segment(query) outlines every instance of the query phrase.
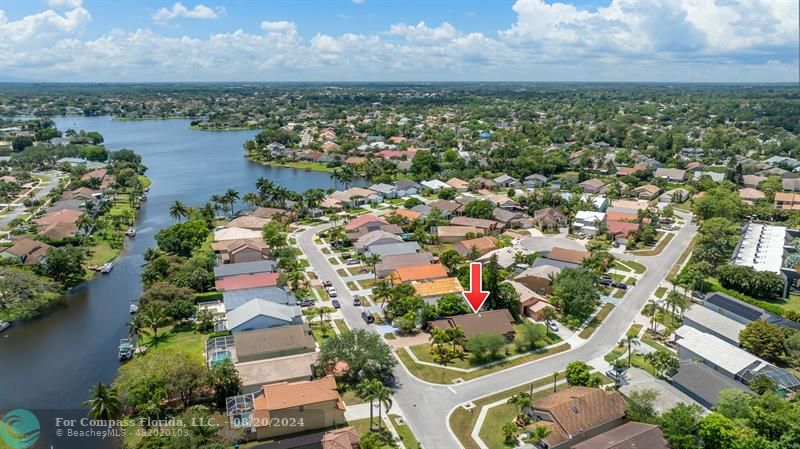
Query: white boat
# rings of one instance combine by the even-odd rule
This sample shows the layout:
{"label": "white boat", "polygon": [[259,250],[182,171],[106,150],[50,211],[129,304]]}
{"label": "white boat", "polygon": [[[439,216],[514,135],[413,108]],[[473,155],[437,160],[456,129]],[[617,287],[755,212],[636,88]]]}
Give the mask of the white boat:
{"label": "white boat", "polygon": [[137,313],[139,308],[137,304],[131,304],[129,308],[130,314],[134,314]]}
{"label": "white boat", "polygon": [[1,332],[7,329],[11,326],[11,323],[9,322],[4,321],[0,321],[0,332]]}
{"label": "white boat", "polygon": [[113,268],[113,264],[109,262],[100,267],[99,271],[100,271],[101,274],[107,274],[111,272]]}
{"label": "white boat", "polygon": [[126,231],[125,235],[128,237],[135,237],[136,233],[136,232],[135,228],[131,227]]}

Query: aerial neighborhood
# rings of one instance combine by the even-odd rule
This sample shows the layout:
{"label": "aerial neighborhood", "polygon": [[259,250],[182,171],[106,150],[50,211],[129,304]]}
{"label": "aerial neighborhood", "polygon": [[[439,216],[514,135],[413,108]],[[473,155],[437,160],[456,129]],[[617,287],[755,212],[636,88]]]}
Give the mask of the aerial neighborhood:
{"label": "aerial neighborhood", "polygon": [[[75,111],[56,93],[0,99],[0,112],[11,115],[86,114],[88,122],[109,115],[110,130],[146,118],[192,135],[220,135],[211,131],[251,129],[236,156],[254,178],[235,171],[221,184],[190,197],[163,167],[144,167],[150,153],[118,148],[92,130],[64,129],[49,118],[3,120],[0,132],[3,243],[0,320],[10,331],[48,310],[81,283],[131,278],[137,290],[124,300],[126,328],[116,350],[119,366],[112,380],[94,384],[84,405],[94,417],[213,417],[218,423],[196,447],[320,448],[425,448],[654,449],[793,448],[800,439],[800,273],[800,159],[797,123],[776,125],[769,114],[740,114],[738,106],[749,99],[769,110],[785,106],[779,94],[758,88],[747,98],[732,90],[725,101],[698,87],[698,97],[683,98],[650,86],[619,91],[585,87],[575,104],[569,91],[550,86],[541,97],[494,87],[464,86],[472,94],[498,105],[476,103],[450,86],[321,86],[245,87],[212,100],[182,92],[156,101],[122,93],[98,97],[90,110]],[[151,436],[130,433],[122,439],[126,448],[172,447]],[[601,94],[614,97],[624,112],[588,110]],[[477,289],[489,294],[475,312],[466,301]],[[31,284],[30,294],[7,296],[18,283]],[[124,265],[134,251],[137,263]]]}

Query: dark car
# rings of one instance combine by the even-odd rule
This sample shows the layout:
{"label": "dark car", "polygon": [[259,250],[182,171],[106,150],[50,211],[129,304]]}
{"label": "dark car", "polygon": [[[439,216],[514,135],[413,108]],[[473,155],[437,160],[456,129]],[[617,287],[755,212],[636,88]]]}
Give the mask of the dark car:
{"label": "dark car", "polygon": [[703,293],[699,291],[692,291],[691,294],[692,297],[700,300],[704,299],[706,295]]}
{"label": "dark car", "polygon": [[332,281],[328,280],[325,280],[322,285],[325,287],[331,287],[332,285]]}
{"label": "dark car", "polygon": [[361,306],[361,300],[359,296],[357,295],[353,295],[353,305],[356,306]]}
{"label": "dark car", "polygon": [[315,304],[316,303],[312,300],[304,300],[300,302],[300,306],[303,307],[313,307]]}
{"label": "dark car", "polygon": [[336,299],[333,299],[331,302],[333,307],[337,309],[341,307],[341,306],[340,302]]}
{"label": "dark car", "polygon": [[612,286],[622,290],[627,290],[628,286],[625,283],[621,282],[619,283],[612,284]]}
{"label": "dark car", "polygon": [[607,276],[602,276],[598,281],[599,284],[609,286],[607,285],[611,285],[613,282],[612,278]]}
{"label": "dark car", "polygon": [[361,314],[362,319],[368,324],[372,324],[374,321],[374,317],[369,313],[365,311],[364,310]]}

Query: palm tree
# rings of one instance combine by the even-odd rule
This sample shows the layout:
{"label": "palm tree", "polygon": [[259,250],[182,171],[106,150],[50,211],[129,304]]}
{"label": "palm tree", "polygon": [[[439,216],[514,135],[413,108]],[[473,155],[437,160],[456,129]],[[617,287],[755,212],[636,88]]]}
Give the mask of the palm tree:
{"label": "palm tree", "polygon": [[175,200],[172,204],[169,209],[169,213],[172,218],[176,219],[180,222],[184,218],[188,216],[189,212],[188,208],[179,200]]}
{"label": "palm tree", "polygon": [[446,334],[453,347],[453,351],[455,351],[457,345],[463,347],[465,340],[465,334],[459,326],[455,326],[447,329],[445,331]]}
{"label": "palm tree", "polygon": [[297,270],[292,270],[286,274],[286,280],[292,288],[293,291],[298,289],[300,283],[305,281],[305,276],[303,271]]}
{"label": "palm tree", "polygon": [[517,419],[520,421],[524,413],[525,409],[531,407],[533,402],[531,397],[528,393],[524,392],[520,392],[511,396],[508,400],[507,404],[516,406],[517,412]]}
{"label": "palm tree", "polygon": [[632,352],[632,346],[639,345],[640,342],[635,334],[627,334],[619,343],[620,346],[627,346],[628,356],[628,366],[631,366]]}
{"label": "palm tree", "polygon": [[[540,311],[541,317],[545,322],[555,319],[556,315],[555,309],[551,307],[546,307]],[[545,325],[546,330],[546,334],[549,338],[551,330],[549,326]]]}
{"label": "palm tree", "polygon": [[259,177],[256,181],[255,185],[262,199],[266,201],[270,199],[275,185],[272,181],[268,179],[263,177]]}
{"label": "palm tree", "polygon": [[90,399],[82,403],[82,406],[89,407],[89,414],[92,419],[109,421],[118,419],[121,415],[122,405],[117,390],[113,387],[101,382],[91,388]]}
{"label": "palm tree", "polygon": [[92,221],[86,213],[82,213],[78,218],[75,223],[76,227],[87,235],[93,225]]}
{"label": "palm tree", "polygon": [[536,426],[529,430],[529,435],[528,440],[530,443],[538,446],[552,433],[551,429],[547,426],[541,424],[537,424]]}
{"label": "palm tree", "polygon": [[665,305],[671,312],[673,316],[677,317],[676,310],[684,310],[688,306],[688,302],[685,297],[673,289],[666,297],[664,300]]}
{"label": "palm tree", "polygon": [[313,209],[317,208],[325,196],[323,189],[314,188],[316,189],[307,189],[303,194],[306,204],[309,209]]}
{"label": "palm tree", "polygon": [[138,346],[139,340],[142,336],[143,324],[143,320],[140,315],[137,314],[128,324],[128,334],[134,341],[134,355]]}
{"label": "palm tree", "polygon": [[212,195],[210,198],[210,202],[213,204],[214,208],[215,216],[220,207],[226,203],[225,198],[221,195]]}
{"label": "palm tree", "polygon": [[381,308],[382,310],[387,299],[391,296],[392,288],[387,281],[383,280],[378,282],[374,285],[372,289],[373,297],[381,300]]}
{"label": "palm tree", "polygon": [[239,200],[240,196],[239,192],[233,189],[228,189],[223,196],[228,204],[231,211],[231,215],[235,213],[234,206],[235,202]]}
{"label": "palm tree", "polygon": [[377,276],[376,265],[382,261],[381,256],[376,253],[370,253],[363,258],[364,262],[372,267],[373,272],[375,280],[377,280]]}
{"label": "palm tree", "polygon": [[142,321],[142,325],[151,329],[153,334],[152,340],[155,344],[158,334],[158,328],[168,324],[168,318],[163,307],[160,307],[158,304],[152,303],[144,305],[143,309],[139,311],[139,316],[141,316]]}
{"label": "palm tree", "polygon": [[382,383],[376,379],[365,379],[356,386],[357,395],[362,399],[370,402],[370,430],[372,430],[373,424],[373,404],[376,399],[378,388],[383,387]]}
{"label": "palm tree", "polygon": [[255,206],[259,200],[259,199],[258,195],[252,192],[247,192],[249,193],[245,193],[242,197],[242,201],[246,204],[251,207]]}
{"label": "palm tree", "polygon": [[378,429],[381,430],[382,420],[382,411],[385,406],[387,414],[392,405],[392,398],[393,390],[385,386],[379,381],[376,381],[379,383],[376,385],[375,396],[375,400],[377,401],[379,414]]}

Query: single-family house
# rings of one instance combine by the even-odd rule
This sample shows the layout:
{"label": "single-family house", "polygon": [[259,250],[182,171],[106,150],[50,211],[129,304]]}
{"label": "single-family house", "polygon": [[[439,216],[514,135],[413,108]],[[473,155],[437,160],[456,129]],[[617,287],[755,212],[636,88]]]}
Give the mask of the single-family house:
{"label": "single-family house", "polygon": [[761,319],[773,324],[789,329],[800,330],[800,323],[772,314],[757,306],[747,303],[722,292],[714,292],[707,295],[702,302],[703,306],[734,320],[746,325],[753,321]]}
{"label": "single-family house", "polygon": [[405,220],[409,222],[422,218],[423,213],[414,210],[402,208],[399,208],[395,210],[388,213],[384,215],[388,217],[395,216],[401,217]]}
{"label": "single-family house", "polygon": [[439,190],[451,188],[451,186],[443,182],[436,179],[431,180],[423,181],[420,183],[423,187],[431,190],[435,192],[439,191]]}
{"label": "single-family house", "polygon": [[244,215],[234,219],[227,224],[227,227],[235,228],[239,228],[253,230],[261,232],[266,224],[271,220],[269,219],[256,216],[252,215]]}
{"label": "single-family house", "polygon": [[[297,427],[279,424],[285,422],[302,422],[304,431],[332,428],[347,423],[344,414],[346,408],[337,389],[336,381],[331,375],[323,378],[311,381],[285,382],[263,385],[259,392],[232,397],[226,400],[227,410],[231,428],[248,429],[258,440],[272,438],[297,432]],[[351,449],[352,445],[343,449]]]}
{"label": "single-family house", "polygon": [[635,188],[633,191],[637,198],[648,201],[656,198],[660,192],[660,188],[652,184],[648,184]]}
{"label": "single-family house", "polygon": [[400,195],[399,189],[394,185],[382,183],[370,185],[369,189],[377,193],[385,198],[398,198]]}
{"label": "single-family house", "polygon": [[246,274],[219,279],[215,281],[215,289],[220,292],[259,288],[277,286],[279,282],[279,273],[273,272],[265,272],[267,273]]}
{"label": "single-family house", "polygon": [[[765,198],[765,193],[753,188],[743,188],[738,190],[739,195],[743,202],[747,204],[753,204],[758,201]],[[784,193],[782,192],[776,192],[776,197],[778,193]]]}
{"label": "single-family house", "polygon": [[399,236],[382,230],[375,230],[361,236],[354,243],[354,248],[359,252],[363,253],[374,246],[378,246],[398,243],[402,243],[403,239]]}
{"label": "single-family house", "polygon": [[295,296],[290,294],[285,290],[276,286],[268,287],[245,289],[229,291],[223,292],[223,296],[224,310],[227,312],[233,310],[254,299],[264,299],[278,304],[294,306],[297,302]]}
{"label": "single-family house", "polygon": [[226,313],[226,324],[227,330],[234,334],[240,332],[264,329],[302,323],[302,318],[299,306],[280,304],[264,299],[255,298]]}
{"label": "single-family house", "polygon": [[631,421],[572,446],[571,449],[669,449],[671,448],[659,426],[653,424]]}
{"label": "single-family house", "polygon": [[575,216],[572,226],[575,233],[580,233],[590,235],[597,235],[600,231],[600,229],[605,221],[605,213],[601,212],[587,211],[578,211]]}
{"label": "single-family house", "polygon": [[[384,277],[390,275],[397,269],[401,267],[418,266],[432,263],[434,259],[430,252],[421,251],[420,252],[383,256],[380,262],[376,265],[375,270],[378,277]],[[391,245],[383,245],[387,247]]]}
{"label": "single-family house", "polygon": [[774,199],[773,203],[774,207],[786,210],[800,210],[800,194],[797,194],[789,192],[775,192]]}
{"label": "single-family house", "polygon": [[584,181],[579,184],[581,187],[584,193],[591,194],[596,194],[603,193],[606,189],[606,182],[596,178],[593,178],[588,180]]}
{"label": "single-family house", "polygon": [[619,392],[587,387],[571,387],[564,390],[550,394],[534,401],[527,413],[535,420],[530,426],[545,425],[550,431],[549,435],[544,438],[542,442],[546,444],[548,449],[565,449],[617,427],[623,425],[627,403]]}
{"label": "single-family house", "polygon": [[[242,394],[257,393],[263,385],[284,382],[310,381],[314,379],[315,369],[319,354],[315,352],[306,352],[293,355],[258,360],[250,362],[243,362],[233,364],[239,376],[241,390]],[[296,326],[284,326],[284,327],[268,329],[263,331],[273,331],[291,328]],[[236,334],[235,336],[253,333],[262,331],[252,331]],[[315,343],[312,336],[312,345]],[[313,351],[316,346],[311,346]]]}
{"label": "single-family house", "polygon": [[727,389],[736,389],[749,394],[754,394],[750,389],[743,384],[735,381],[706,365],[700,362],[692,360],[681,361],[677,372],[671,376],[671,384],[676,388],[704,407],[711,409],[719,403],[720,395],[721,391]]}
{"label": "single-family house", "polygon": [[715,336],[731,344],[735,345],[739,345],[739,333],[745,328],[744,324],[733,319],[701,305],[695,304],[683,312],[683,324],[694,328],[698,330]]}
{"label": "single-family house", "polygon": [[269,259],[271,254],[268,245],[260,238],[225,240],[212,243],[212,250],[219,255],[220,260],[224,264],[233,264],[245,262],[255,262]]}
{"label": "single-family house", "polygon": [[605,217],[607,222],[615,221],[632,222],[640,222],[639,217],[637,209],[633,209],[618,207],[607,208]]}
{"label": "single-family house", "polygon": [[478,228],[481,232],[486,233],[492,232],[496,230],[505,228],[502,224],[496,221],[492,220],[462,216],[457,216],[452,219],[450,223],[451,226],[461,226]]}
{"label": "single-family house", "polygon": [[503,188],[510,188],[519,186],[519,182],[514,178],[508,175],[504,174],[493,179],[497,186]]}
{"label": "single-family house", "polygon": [[497,248],[497,239],[490,236],[485,236],[478,238],[460,241],[453,244],[453,249],[463,258],[470,258],[472,255],[475,258],[482,256],[487,253]]}
{"label": "single-family house", "polygon": [[698,159],[703,157],[705,152],[702,148],[696,147],[685,147],[680,150],[680,155],[685,158],[692,159]]}
{"label": "single-family house", "polygon": [[531,267],[526,269],[514,277],[514,281],[515,281],[525,286],[531,290],[541,295],[548,295],[552,292],[551,285],[551,279],[561,272],[561,268],[553,265],[541,265],[543,266]]}
{"label": "single-family house", "polygon": [[401,197],[407,196],[416,195],[421,187],[420,183],[406,179],[402,179],[395,182],[395,186],[398,190],[398,195]]}
{"label": "single-family house", "polygon": [[316,344],[310,328],[307,324],[297,324],[236,333],[234,335],[209,338],[206,344],[205,356],[208,364],[218,363],[226,359],[236,364],[252,362],[312,352],[316,351]]}
{"label": "single-family house", "polygon": [[214,231],[214,241],[219,242],[237,240],[253,240],[262,238],[262,232],[258,230],[234,227],[228,227]]}
{"label": "single-family house", "polygon": [[452,294],[460,294],[463,290],[462,286],[457,278],[447,277],[424,281],[416,281],[411,283],[417,295],[430,304],[435,304],[438,299],[445,295]]}
{"label": "single-family house", "polygon": [[346,233],[353,232],[362,227],[371,227],[375,229],[379,229],[381,225],[385,225],[389,223],[383,218],[370,214],[364,214],[357,217],[349,221],[344,225],[344,229]]}
{"label": "single-family house", "polygon": [[290,210],[276,208],[258,207],[253,211],[250,215],[255,217],[267,219],[277,219],[283,216],[291,216],[292,214]]}
{"label": "single-family house", "polygon": [[448,277],[447,271],[442,264],[434,264],[426,263],[420,265],[399,267],[392,273],[391,277],[394,284],[409,284],[413,282],[425,281],[444,278]]}
{"label": "single-family house", "polygon": [[480,228],[469,226],[437,226],[435,229],[435,233],[440,241],[443,243],[453,243],[482,235],[484,233]]}
{"label": "single-family house", "polygon": [[516,281],[503,281],[512,286],[518,295],[520,303],[520,315],[527,316],[539,321],[543,320],[543,311],[548,308],[553,309],[553,307],[544,296],[530,289],[526,286]]}
{"label": "single-family house", "polygon": [[681,188],[677,188],[663,193],[659,196],[659,203],[683,203],[687,201],[690,197],[689,191]]}
{"label": "single-family house", "polygon": [[782,180],[783,191],[800,192],[800,178],[787,178]]}
{"label": "single-family house", "polygon": [[470,186],[468,181],[453,177],[445,182],[449,187],[454,189],[460,192],[464,192],[468,191]]}
{"label": "single-family house", "polygon": [[548,179],[546,176],[539,174],[531,174],[524,179],[523,184],[526,189],[531,190],[538,188],[544,187],[547,183]]}
{"label": "single-family house", "polygon": [[46,243],[38,241],[26,236],[18,238],[11,247],[7,247],[0,253],[0,257],[8,258],[25,265],[35,265],[44,261],[52,247]]}
{"label": "single-family house", "polygon": [[549,206],[548,208],[539,209],[534,212],[533,219],[534,225],[543,230],[556,230],[560,227],[567,225],[567,217],[560,211]]}
{"label": "single-family house", "polygon": [[352,187],[344,191],[335,191],[326,197],[321,204],[322,208],[353,208],[361,206],[368,203],[376,204],[383,200],[383,196],[379,193],[371,190],[358,187]]}
{"label": "single-family house", "polygon": [[705,166],[701,162],[697,161],[692,161],[692,162],[687,163],[685,168],[687,172],[700,172]]}
{"label": "single-family house", "polygon": [[658,178],[663,179],[669,182],[684,182],[687,177],[687,171],[685,170],[673,168],[657,168],[654,173],[654,177]]}
{"label": "single-family house", "polygon": [[477,177],[470,180],[472,187],[476,190],[492,190],[497,188],[497,184],[492,180],[482,177]]}
{"label": "single-family house", "polygon": [[492,214],[494,219],[500,223],[502,223],[504,228],[529,228],[533,226],[533,221],[523,213],[515,210],[510,210],[498,207],[492,210]]}
{"label": "single-family house", "polygon": [[253,262],[237,263],[214,266],[214,273],[215,279],[221,279],[232,276],[246,275],[270,272],[276,272],[276,263],[272,260],[263,260],[261,261]]}
{"label": "single-family house", "polygon": [[755,175],[743,175],[742,179],[744,187],[757,188],[759,184],[767,179],[766,177]]}
{"label": "single-family house", "polygon": [[508,341],[513,341],[515,334],[514,321],[512,316],[507,309],[497,309],[499,310],[485,311],[463,315],[459,315],[429,322],[429,326],[435,328],[444,330],[456,327],[460,328],[464,333],[465,338],[468,339],[480,333],[497,334],[504,335]]}
{"label": "single-family house", "polygon": [[[419,204],[411,208],[411,211],[417,212],[421,214],[420,218],[422,219],[426,219],[430,214],[432,210],[432,207],[424,204]],[[448,219],[446,218],[450,218],[443,213],[442,214],[443,218]]]}
{"label": "single-family house", "polygon": [[408,254],[413,254],[421,252],[422,250],[420,246],[417,242],[413,241],[406,242],[401,242],[369,246],[366,252],[369,255],[376,254],[382,258],[389,256]]}
{"label": "single-family house", "polygon": [[636,232],[640,230],[641,226],[639,222],[621,221],[611,220],[607,222],[607,229],[608,233],[614,236],[615,240],[619,243],[625,244]]}
{"label": "single-family house", "polygon": [[550,251],[547,255],[547,258],[551,260],[561,261],[576,264],[581,264],[586,259],[590,257],[591,253],[587,251],[576,250],[555,246]]}
{"label": "single-family house", "polygon": [[436,200],[428,204],[429,207],[439,210],[444,218],[447,219],[455,215],[462,205],[454,201],[444,200]]}

